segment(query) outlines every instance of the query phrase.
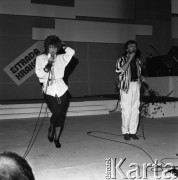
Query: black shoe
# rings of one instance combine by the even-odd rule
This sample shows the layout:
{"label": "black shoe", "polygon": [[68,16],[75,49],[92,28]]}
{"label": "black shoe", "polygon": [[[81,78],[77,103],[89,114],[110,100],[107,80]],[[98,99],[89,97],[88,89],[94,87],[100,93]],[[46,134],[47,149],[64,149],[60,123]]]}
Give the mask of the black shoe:
{"label": "black shoe", "polygon": [[128,133],[124,134],[124,140],[130,140],[130,137]]}
{"label": "black shoe", "polygon": [[139,137],[135,134],[130,134],[130,137],[134,139],[135,140],[139,140]]}
{"label": "black shoe", "polygon": [[55,128],[52,128],[51,125],[48,129],[48,140],[52,143],[54,139]]}
{"label": "black shoe", "polygon": [[59,140],[54,140],[54,141],[56,148],[61,148],[61,144],[60,144]]}

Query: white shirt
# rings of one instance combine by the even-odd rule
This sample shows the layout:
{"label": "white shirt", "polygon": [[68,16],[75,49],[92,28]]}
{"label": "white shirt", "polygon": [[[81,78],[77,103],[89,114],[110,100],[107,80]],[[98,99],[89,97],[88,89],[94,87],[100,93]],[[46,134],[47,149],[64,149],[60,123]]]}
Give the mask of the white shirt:
{"label": "white shirt", "polygon": [[[48,72],[48,73],[44,71],[44,67],[46,66],[48,62],[49,56],[45,54],[40,54],[42,55],[37,56],[36,61],[35,73],[39,79],[40,83],[43,83],[43,85],[42,89],[45,94],[50,95],[55,97],[56,95],[59,97],[60,97],[66,92],[68,88],[63,79],[64,75],[65,68],[72,58],[72,57],[75,53],[76,52],[72,49],[68,47],[65,50],[66,53],[64,54],[57,55],[54,60],[54,62],[50,72]],[[48,79],[51,79],[48,84]]]}

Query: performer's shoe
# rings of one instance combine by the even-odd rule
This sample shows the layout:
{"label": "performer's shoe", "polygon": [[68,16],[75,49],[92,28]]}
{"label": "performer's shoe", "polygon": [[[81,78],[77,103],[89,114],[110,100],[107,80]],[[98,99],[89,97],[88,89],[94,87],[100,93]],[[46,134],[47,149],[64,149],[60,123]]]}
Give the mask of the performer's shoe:
{"label": "performer's shoe", "polygon": [[139,140],[139,137],[135,134],[130,134],[130,137],[134,139],[135,140]]}
{"label": "performer's shoe", "polygon": [[124,134],[124,140],[130,140],[130,137],[128,133]]}
{"label": "performer's shoe", "polygon": [[55,128],[52,128],[51,125],[48,129],[48,140],[52,143],[54,139]]}
{"label": "performer's shoe", "polygon": [[61,148],[61,143],[59,142],[60,141],[55,139],[54,141],[56,148]]}

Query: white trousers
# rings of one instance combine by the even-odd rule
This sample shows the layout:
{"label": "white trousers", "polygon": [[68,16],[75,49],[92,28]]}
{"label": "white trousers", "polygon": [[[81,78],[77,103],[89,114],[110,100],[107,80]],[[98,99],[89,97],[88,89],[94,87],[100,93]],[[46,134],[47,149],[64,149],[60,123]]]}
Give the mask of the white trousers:
{"label": "white trousers", "polygon": [[130,82],[129,89],[127,93],[122,90],[120,90],[121,102],[120,100],[122,118],[122,125],[121,129],[123,134],[129,133],[130,134],[136,134],[138,126],[139,120],[139,115],[140,97],[140,83],[136,81],[137,82]]}

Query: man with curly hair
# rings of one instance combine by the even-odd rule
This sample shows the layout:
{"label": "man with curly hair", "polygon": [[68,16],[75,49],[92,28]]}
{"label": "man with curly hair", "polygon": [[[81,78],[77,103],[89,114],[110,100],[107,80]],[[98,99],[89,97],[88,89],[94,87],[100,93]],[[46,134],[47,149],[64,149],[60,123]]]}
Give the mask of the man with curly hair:
{"label": "man with curly hair", "polygon": [[120,99],[122,118],[122,134],[124,135],[124,139],[129,141],[131,137],[132,138],[136,140],[140,138],[136,135],[139,120],[139,116],[140,96],[140,89],[141,71],[141,67],[140,54],[137,48],[137,44],[135,40],[130,40],[125,43],[124,49],[125,51],[123,55],[117,60],[116,67],[116,73],[118,74],[119,82],[120,93],[121,101]]}

